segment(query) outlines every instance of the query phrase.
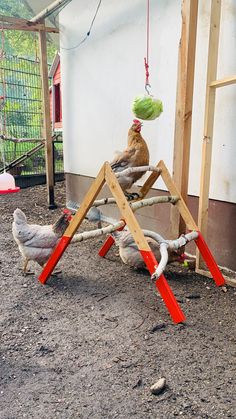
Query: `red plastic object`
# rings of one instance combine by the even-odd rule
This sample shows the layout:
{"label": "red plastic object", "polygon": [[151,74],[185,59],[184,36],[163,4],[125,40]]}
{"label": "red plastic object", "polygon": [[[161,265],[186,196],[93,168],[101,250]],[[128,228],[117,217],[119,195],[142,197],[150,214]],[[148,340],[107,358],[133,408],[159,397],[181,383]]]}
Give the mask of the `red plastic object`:
{"label": "red plastic object", "polygon": [[15,187],[14,189],[0,190],[0,194],[6,194],[15,193],[20,191],[20,187]]}
{"label": "red plastic object", "polygon": [[45,284],[47,280],[50,276],[58,262],[64,252],[68,246],[72,238],[73,237],[69,237],[63,236],[62,237],[59,242],[44,268],[40,275],[38,279],[43,284]]}
{"label": "red plastic object", "polygon": [[218,266],[215,261],[215,260],[202,235],[200,231],[198,231],[198,237],[195,241],[196,244],[201,254],[204,259],[207,266],[212,275],[213,279],[214,279],[217,286],[221,286],[225,284],[225,280]]}
{"label": "red plastic object", "polygon": [[[169,311],[172,318],[175,323],[180,323],[185,320],[185,316],[177,302],[174,295],[165,278],[163,274],[156,280],[156,286],[160,294],[163,299],[166,306]],[[151,251],[139,250],[144,260],[151,275],[155,272],[155,270],[158,265],[157,261],[156,261],[155,257]]]}

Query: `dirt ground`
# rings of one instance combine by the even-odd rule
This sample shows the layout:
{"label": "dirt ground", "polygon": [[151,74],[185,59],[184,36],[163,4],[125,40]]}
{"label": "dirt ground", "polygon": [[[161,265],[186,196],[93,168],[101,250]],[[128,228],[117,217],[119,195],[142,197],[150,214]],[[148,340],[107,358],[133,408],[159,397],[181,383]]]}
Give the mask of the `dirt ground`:
{"label": "dirt ground", "polygon": [[[59,265],[62,271],[58,278],[52,277],[44,287],[36,279],[41,269],[36,268],[36,275],[24,277],[21,269],[22,263],[17,246],[13,240],[11,229],[13,210],[18,207],[25,212],[30,222],[48,224],[55,221],[61,209],[49,211],[46,202],[46,190],[44,186],[39,186],[11,195],[0,196],[0,258],[1,326],[0,381],[0,419],[32,418],[43,419],[91,418],[122,419],[136,418],[171,419],[175,417],[192,418],[236,418],[236,389],[235,385],[236,367],[236,318],[235,311],[236,289],[228,287],[227,293],[215,286],[213,281],[184,269],[173,266],[166,272],[167,279],[187,318],[184,324],[174,325],[148,274],[134,271],[122,264],[114,248],[104,260],[96,254],[103,240],[99,239],[69,246]],[[162,377],[166,377],[166,387],[160,395],[153,395],[149,387]],[[56,201],[65,206],[65,188],[63,182],[56,185]],[[92,223],[84,222],[81,229],[93,228]]]}

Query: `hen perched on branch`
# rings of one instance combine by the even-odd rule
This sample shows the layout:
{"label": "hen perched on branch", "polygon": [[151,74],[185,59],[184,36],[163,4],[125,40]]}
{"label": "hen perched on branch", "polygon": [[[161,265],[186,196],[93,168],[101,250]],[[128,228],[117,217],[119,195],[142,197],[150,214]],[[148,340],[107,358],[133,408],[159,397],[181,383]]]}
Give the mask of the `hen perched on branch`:
{"label": "hen perched on branch", "polygon": [[[145,166],[149,165],[149,152],[148,147],[140,132],[141,132],[142,123],[138,120],[134,120],[133,123],[128,132],[128,145],[126,149],[122,152],[117,153],[115,157],[111,163],[112,170],[116,173],[120,172],[126,169],[133,167]],[[127,175],[121,175],[117,178],[122,189],[127,197],[133,196],[127,192],[127,189],[130,189],[135,182],[143,176],[145,172],[134,172]]]}
{"label": "hen perched on branch", "polygon": [[69,211],[65,211],[53,225],[45,225],[43,226],[35,224],[28,224],[27,219],[23,211],[18,208],[13,213],[12,233],[15,240],[18,245],[20,253],[22,254],[24,261],[23,271],[25,275],[27,271],[27,265],[30,260],[35,261],[41,266],[42,266],[46,263],[58,242],[64,233],[69,224],[69,221],[71,217],[71,213]]}

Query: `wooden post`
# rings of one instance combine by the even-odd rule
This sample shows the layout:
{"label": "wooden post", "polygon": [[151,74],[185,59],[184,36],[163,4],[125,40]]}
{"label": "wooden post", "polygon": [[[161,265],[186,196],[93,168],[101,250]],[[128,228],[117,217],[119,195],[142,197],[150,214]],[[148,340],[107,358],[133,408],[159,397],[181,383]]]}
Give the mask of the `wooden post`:
{"label": "wooden post", "polygon": [[[191,136],[192,110],[194,77],[196,42],[198,8],[198,0],[182,0],[182,30],[179,48],[178,70],[177,93],[176,104],[175,127],[174,152],[173,165],[173,179],[175,184],[178,188],[185,202],[187,202],[188,185]],[[176,208],[172,206],[171,211],[171,233],[174,238],[185,232],[186,227],[184,222]]]}
{"label": "wooden post", "polygon": [[[54,198],[54,181],[53,158],[53,148],[52,135],[50,115],[50,99],[49,92],[48,73],[47,54],[46,33],[44,30],[40,30],[39,33],[40,59],[40,64],[42,83],[42,91],[43,113],[43,136],[46,140],[45,145],[46,172],[46,173],[48,200],[49,209],[53,209],[56,208]],[[40,22],[44,24],[44,21]]]}
{"label": "wooden post", "polygon": [[[207,239],[208,211],[209,201],[210,178],[212,153],[213,133],[215,102],[215,97],[216,89],[210,86],[217,78],[217,71],[218,51],[221,13],[221,0],[212,0],[211,7],[210,34],[209,38],[208,57],[207,79],[206,86],[205,116],[204,121],[204,130],[202,148],[202,163],[201,167],[200,190],[198,221],[198,227],[205,239]],[[197,269],[204,266],[198,251],[196,265]]]}

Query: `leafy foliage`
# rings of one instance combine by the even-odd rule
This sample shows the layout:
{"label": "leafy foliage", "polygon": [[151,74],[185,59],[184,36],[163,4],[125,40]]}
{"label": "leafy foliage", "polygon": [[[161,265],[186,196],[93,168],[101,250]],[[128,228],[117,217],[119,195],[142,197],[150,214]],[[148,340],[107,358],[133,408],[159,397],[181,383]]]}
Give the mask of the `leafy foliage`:
{"label": "leafy foliage", "polygon": [[[16,55],[22,57],[34,59],[38,54],[38,34],[34,32],[16,31],[4,30],[5,46],[5,52],[9,55]],[[18,17],[22,18],[29,19],[33,17],[32,12],[24,0],[0,0],[0,13],[1,15]],[[54,56],[56,51],[56,47],[50,37],[48,37],[48,61],[52,62]]]}

